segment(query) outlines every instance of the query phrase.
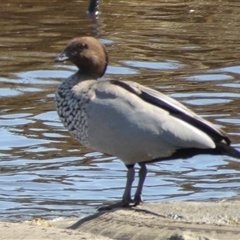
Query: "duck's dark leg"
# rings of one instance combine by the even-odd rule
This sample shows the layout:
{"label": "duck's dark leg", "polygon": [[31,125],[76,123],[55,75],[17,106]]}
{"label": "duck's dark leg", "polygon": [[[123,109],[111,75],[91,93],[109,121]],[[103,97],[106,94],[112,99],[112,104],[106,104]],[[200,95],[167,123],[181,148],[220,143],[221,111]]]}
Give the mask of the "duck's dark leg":
{"label": "duck's dark leg", "polygon": [[127,179],[125,188],[124,193],[122,199],[122,201],[111,205],[106,207],[102,207],[97,210],[99,211],[106,210],[110,210],[115,208],[128,207],[132,201],[131,196],[131,192],[132,184],[134,180],[135,174],[134,164],[130,165],[126,165],[127,169],[128,167],[127,175]]}
{"label": "duck's dark leg", "polygon": [[126,165],[127,169],[128,167],[127,175],[127,179],[125,188],[124,193],[122,199],[123,206],[129,206],[129,205],[132,201],[131,196],[131,192],[132,184],[134,180],[135,176],[135,173],[134,164],[132,165]]}
{"label": "duck's dark leg", "polygon": [[143,202],[142,193],[143,185],[146,177],[147,171],[147,169],[145,163],[139,163],[140,168],[139,173],[139,180],[137,189],[135,194],[134,201],[134,205],[136,206],[142,202]]}

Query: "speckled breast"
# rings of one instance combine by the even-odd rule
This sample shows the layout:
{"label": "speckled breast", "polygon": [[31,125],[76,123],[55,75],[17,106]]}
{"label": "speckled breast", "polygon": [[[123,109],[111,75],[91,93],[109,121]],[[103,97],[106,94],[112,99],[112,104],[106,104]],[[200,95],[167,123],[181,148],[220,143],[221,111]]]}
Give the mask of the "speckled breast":
{"label": "speckled breast", "polygon": [[81,96],[76,94],[67,84],[63,83],[59,87],[56,92],[55,97],[55,101],[58,114],[60,118],[60,119],[64,125],[76,139],[78,139],[83,145],[88,146],[89,146],[88,137],[88,126],[87,117],[86,106],[88,103],[87,97],[83,95]]}

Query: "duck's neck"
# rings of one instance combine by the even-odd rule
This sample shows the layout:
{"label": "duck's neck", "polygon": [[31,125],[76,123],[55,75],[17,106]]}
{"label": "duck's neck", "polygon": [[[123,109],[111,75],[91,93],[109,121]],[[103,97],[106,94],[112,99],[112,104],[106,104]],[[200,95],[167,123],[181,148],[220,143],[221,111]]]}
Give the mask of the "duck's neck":
{"label": "duck's neck", "polygon": [[72,101],[77,100],[78,100],[85,96],[83,93],[86,93],[92,85],[96,83],[97,79],[97,78],[88,74],[84,74],[78,71],[78,72],[72,75],[68,78],[63,81],[59,86],[56,91],[56,95],[55,97],[57,108],[61,107],[64,101],[66,106]]}
{"label": "duck's neck", "polygon": [[73,86],[81,82],[89,80],[96,80],[97,82],[98,78],[96,75],[82,72],[81,70],[77,70],[79,71],[77,72],[65,80],[68,84]]}

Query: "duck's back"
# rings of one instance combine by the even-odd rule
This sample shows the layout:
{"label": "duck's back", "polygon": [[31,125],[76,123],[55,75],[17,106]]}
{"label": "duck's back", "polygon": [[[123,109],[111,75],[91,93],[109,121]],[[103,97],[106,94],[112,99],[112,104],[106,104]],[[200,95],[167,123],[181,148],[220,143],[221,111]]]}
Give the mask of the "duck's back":
{"label": "duck's back", "polygon": [[110,81],[98,81],[92,85],[89,96],[89,100],[84,110],[87,116],[87,136],[90,147],[96,150],[119,157],[126,163],[133,163],[141,161],[145,161],[157,158],[168,157],[178,149],[183,148],[214,148],[215,145],[213,141],[208,135],[178,118],[171,116],[168,111],[154,105],[145,101],[136,95]]}

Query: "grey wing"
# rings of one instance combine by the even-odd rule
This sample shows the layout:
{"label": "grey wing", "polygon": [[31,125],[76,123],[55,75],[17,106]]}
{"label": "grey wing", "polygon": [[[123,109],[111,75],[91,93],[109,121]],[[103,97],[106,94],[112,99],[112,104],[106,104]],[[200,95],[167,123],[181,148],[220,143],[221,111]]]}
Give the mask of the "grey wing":
{"label": "grey wing", "polygon": [[169,114],[177,118],[182,120],[200,130],[212,138],[216,142],[225,142],[228,146],[231,143],[225,132],[217,128],[212,124],[206,120],[205,120],[183,105],[177,101],[172,98],[165,95],[160,92],[155,90],[133,82],[127,81],[113,81],[112,83],[120,86],[137,95],[142,99],[147,102],[163,109],[169,112]]}
{"label": "grey wing", "polygon": [[182,105],[176,101],[156,91],[132,82],[113,81],[99,81],[94,84],[91,90],[91,96],[86,107],[88,127],[88,133],[89,147],[102,152],[117,156],[127,164],[159,158],[170,157],[180,149],[187,149],[191,148],[200,149],[214,149],[219,141],[225,140],[230,141],[221,132],[208,122],[202,119]]}

